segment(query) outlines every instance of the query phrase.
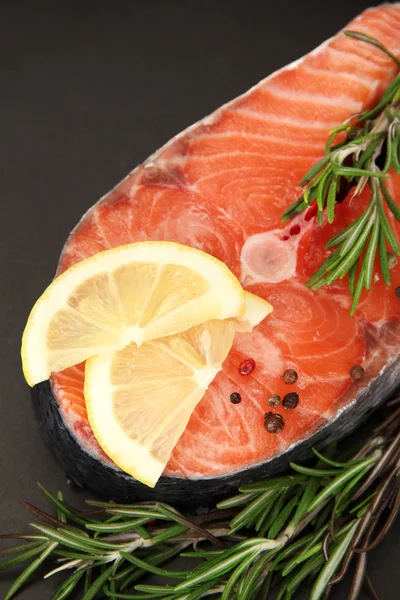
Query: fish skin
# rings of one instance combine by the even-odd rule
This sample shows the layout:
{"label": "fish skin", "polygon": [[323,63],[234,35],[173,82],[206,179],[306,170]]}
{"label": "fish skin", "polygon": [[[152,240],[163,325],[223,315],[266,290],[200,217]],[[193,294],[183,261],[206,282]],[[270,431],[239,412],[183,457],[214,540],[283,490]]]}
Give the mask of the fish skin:
{"label": "fish skin", "polygon": [[[395,336],[400,309],[379,281],[367,297],[362,296],[359,316],[351,321],[348,315],[350,300],[343,281],[313,295],[303,284],[325,255],[324,243],[362,207],[366,197],[340,215],[333,226],[319,228],[302,216],[287,226],[280,223],[281,212],[299,195],[298,181],[323,152],[329,129],[359,110],[374,103],[396,71],[383,53],[339,34],[308,55],[267,78],[241,96],[176,137],[134,171],[86,213],[65,244],[59,265],[59,273],[78,261],[105,248],[143,239],[170,239],[203,248],[223,260],[245,284],[246,288],[269,299],[276,309],[249,341],[239,340],[220,373],[196,411],[175,450],[166,472],[155,489],[156,496],[166,499],[168,484],[181,485],[187,477],[217,493],[256,477],[274,473],[291,460],[300,460],[311,444],[339,438],[364,419],[367,413],[392,393],[399,368],[397,361],[379,375],[385,364],[398,356],[400,345]],[[235,443],[235,429],[227,426],[226,447],[232,455],[223,457],[224,444],[213,462],[209,460],[214,448],[203,422],[217,418],[213,412],[214,401],[233,386],[248,386],[234,368],[246,348],[265,356],[265,340],[275,344],[284,359],[270,358],[267,374],[257,369],[251,381],[251,404],[243,402],[234,409],[228,404],[227,421],[235,414],[240,416],[240,443]],[[65,433],[69,429],[80,444],[86,462],[89,450],[100,468],[117,473],[94,439],[87,421],[81,388],[83,376],[77,367],[71,383],[71,372],[52,376],[52,388],[39,386],[39,398],[49,397],[51,388],[58,401]],[[290,247],[296,256],[295,270],[287,282],[262,281],[262,265],[241,263],[242,252],[249,240],[267,233],[271,238],[261,238],[273,248]],[[278,392],[279,368],[296,367],[300,373],[298,386],[289,389],[300,393],[300,406],[293,411],[284,411],[285,427],[283,435],[267,437],[261,423],[270,391]],[[400,48],[397,32],[400,22],[400,4],[372,8],[355,19],[348,27],[374,35],[397,52]],[[359,362],[369,364],[362,386],[371,381],[369,389],[354,388],[349,377],[350,366]],[[307,306],[310,312],[309,327],[318,316],[329,361],[318,349],[319,340],[307,332]],[[400,198],[400,180],[393,177],[394,195]],[[300,234],[283,239],[294,225],[300,226]],[[89,487],[92,465],[81,478]],[[400,284],[400,264],[393,272],[395,284]],[[334,314],[341,328],[330,326],[329,314]],[[133,492],[140,495],[141,485],[131,480]],[[197,444],[199,449],[195,457],[186,451]],[[219,202],[204,201],[218,192]],[[251,211],[242,212],[246,202],[251,200]],[[328,94],[318,92],[321,81]],[[291,307],[287,312],[288,299],[297,300]],[[391,344],[382,349],[382,339]],[[318,372],[319,382],[310,381]],[[58,411],[54,401],[49,406]]]}
{"label": "fish skin", "polygon": [[35,410],[43,436],[51,452],[65,470],[67,477],[79,487],[84,488],[101,497],[118,502],[132,502],[134,498],[150,500],[156,500],[183,506],[208,506],[234,493],[240,485],[278,474],[287,468],[290,462],[302,463],[313,456],[312,447],[321,450],[332,442],[346,437],[362,424],[383,403],[399,390],[400,372],[400,358],[388,366],[377,376],[355,398],[353,392],[351,402],[335,415],[335,419],[298,444],[295,444],[284,453],[262,463],[224,476],[197,479],[169,476],[161,476],[155,488],[149,488],[132,477],[106,463],[101,461],[82,448],[77,439],[66,426],[56,401],[49,380],[33,387],[33,394]]}

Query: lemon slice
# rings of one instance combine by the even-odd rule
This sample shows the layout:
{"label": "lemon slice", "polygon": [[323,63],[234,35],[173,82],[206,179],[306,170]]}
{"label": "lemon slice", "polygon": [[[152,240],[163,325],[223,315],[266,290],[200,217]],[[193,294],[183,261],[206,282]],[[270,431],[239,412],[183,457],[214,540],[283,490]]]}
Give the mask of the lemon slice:
{"label": "lemon slice", "polygon": [[251,332],[255,326],[259,324],[266,316],[272,312],[273,308],[269,302],[260,297],[249,292],[245,292],[246,305],[246,309],[243,315],[238,316],[235,320],[236,331],[241,332]]}
{"label": "lemon slice", "polygon": [[231,348],[236,331],[253,327],[273,309],[269,303],[251,294],[246,294],[247,306],[245,315],[240,319],[212,320],[175,335],[143,343],[139,349],[134,343],[116,352],[109,352],[91,358],[86,362],[85,379],[85,398],[89,421],[95,436],[102,448],[120,468],[148,486],[154,487],[169,459],[173,449],[184,430],[194,409],[219,371]]}
{"label": "lemon slice", "polygon": [[196,249],[171,242],[141,242],[111,249],[79,262],[53,281],[36,303],[30,315],[24,332],[21,351],[24,373],[27,381],[31,386],[48,378],[51,373],[62,370],[103,352],[122,348],[133,342],[139,346],[145,341],[181,332],[211,319],[224,319],[242,315],[245,309],[244,293],[239,282],[226,265],[208,254]]}

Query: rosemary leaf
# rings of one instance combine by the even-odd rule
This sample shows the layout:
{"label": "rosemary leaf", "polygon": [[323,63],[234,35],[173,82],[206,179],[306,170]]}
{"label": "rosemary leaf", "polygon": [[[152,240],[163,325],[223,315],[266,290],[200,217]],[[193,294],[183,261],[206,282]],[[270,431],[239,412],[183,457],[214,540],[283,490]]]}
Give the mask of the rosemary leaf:
{"label": "rosemary leaf", "polygon": [[83,570],[78,572],[74,573],[63,582],[56,591],[53,596],[51,600],[63,600],[69,596],[75,589],[78,583],[84,574]]}
{"label": "rosemary leaf", "polygon": [[398,58],[380,42],[374,38],[364,33],[354,31],[350,30],[345,30],[344,33],[347,36],[360,41],[365,42],[376,47],[384,53],[390,58],[394,61],[398,68],[400,68],[400,62]]}
{"label": "rosemary leaf", "polygon": [[348,178],[361,177],[368,177],[380,179],[385,179],[389,177],[387,174],[375,171],[372,171],[364,169],[360,169],[353,167],[349,167],[341,166],[334,162],[332,162],[332,168],[335,174],[341,176]]}
{"label": "rosemary leaf", "polygon": [[[266,491],[274,489],[275,490],[279,489],[281,490],[292,487],[298,484],[307,483],[307,477],[300,475],[291,473],[287,475],[279,477],[272,477],[269,479],[265,479],[251,483],[240,486],[239,491],[243,492],[254,491]],[[222,505],[218,505],[219,507]]]}
{"label": "rosemary leaf", "polygon": [[330,156],[325,156],[320,159],[320,160],[316,162],[313,166],[303,178],[300,183],[299,185],[302,187],[306,185],[316,177],[330,161]]}
{"label": "rosemary leaf", "polygon": [[391,161],[390,163],[393,168],[397,174],[400,174],[400,159],[399,155],[400,143],[400,138],[398,132],[396,136],[394,139],[392,144],[390,157]]}
{"label": "rosemary leaf", "polygon": [[359,463],[341,473],[332,479],[331,483],[325,486],[312,502],[309,508],[309,512],[310,512],[319,506],[334,494],[360,471],[362,471],[366,466],[371,467],[379,458],[375,453],[370,457],[365,459]]}
{"label": "rosemary leaf", "polygon": [[[82,535],[82,541],[75,541],[68,537],[63,535],[56,531],[52,531],[49,527],[47,534],[49,540],[60,542],[60,545],[76,550],[76,552],[69,552],[70,559],[75,555],[77,559],[83,556],[95,558],[97,560],[101,560],[104,554],[104,550],[95,546],[92,544],[85,544],[86,539]],[[38,528],[38,524],[31,524],[32,527]],[[67,556],[67,552],[63,551],[63,555]]]}
{"label": "rosemary leaf", "polygon": [[295,513],[292,518],[286,530],[290,534],[295,531],[297,527],[301,520],[307,513],[312,500],[315,496],[315,494],[319,486],[319,481],[312,477],[304,488],[302,496],[297,504],[297,508]]}
{"label": "rosemary leaf", "polygon": [[[328,158],[333,149],[333,143],[338,135],[345,132],[349,133],[355,130],[355,128],[352,124],[348,123],[344,123],[332,129],[329,136],[326,144],[325,153]],[[344,140],[341,145],[346,143],[346,140]],[[334,149],[337,149],[338,145],[335,145]]]}
{"label": "rosemary leaf", "polygon": [[257,491],[253,492],[241,493],[226,500],[222,501],[217,504],[217,508],[223,510],[221,509],[226,509],[236,507],[247,503],[257,497]]}
{"label": "rosemary leaf", "polygon": [[393,102],[399,90],[400,77],[398,74],[389,85],[383,94],[378,102],[374,107],[369,110],[364,111],[359,117],[359,121],[365,121],[374,119],[382,110],[386,109],[389,104],[395,115],[396,113],[396,106],[393,106]]}
{"label": "rosemary leaf", "polygon": [[360,272],[358,280],[356,285],[353,299],[352,304],[350,310],[350,315],[353,316],[357,307],[359,300],[360,300],[364,285],[365,270],[362,268]]}
{"label": "rosemary leaf", "polygon": [[[39,542],[41,543],[29,544],[25,545],[29,547],[23,552],[18,552],[18,556],[11,558],[0,563],[0,571],[13,567],[35,556],[43,551],[47,546],[47,542]],[[8,552],[12,551],[14,549],[9,549]]]}
{"label": "rosemary leaf", "polygon": [[378,148],[385,138],[385,134],[382,133],[377,135],[376,139],[371,141],[368,145],[366,149],[362,152],[360,158],[356,161],[354,166],[357,168],[361,168],[371,159]]}
{"label": "rosemary leaf", "polygon": [[204,569],[200,572],[189,578],[175,587],[175,591],[181,591],[186,590],[209,579],[219,577],[229,571],[234,567],[250,556],[255,557],[254,547],[247,547],[240,551],[234,553],[226,559],[220,560],[212,566]]}
{"label": "rosemary leaf", "polygon": [[160,595],[169,595],[174,591],[175,587],[176,586],[165,585],[161,586],[155,585],[139,585],[135,586],[135,590],[146,592],[149,594],[153,594],[152,593]]}
{"label": "rosemary leaf", "polygon": [[58,511],[77,524],[85,526],[87,521],[79,517],[74,515],[73,511],[66,507],[64,503],[55,497],[49,492],[38,482],[37,484],[42,494],[56,507]]}
{"label": "rosemary leaf", "polygon": [[290,220],[305,210],[309,205],[305,201],[302,195],[297,201],[293,204],[283,213],[281,218],[282,222],[286,222]]}
{"label": "rosemary leaf", "polygon": [[91,523],[86,525],[86,529],[96,532],[105,533],[120,533],[125,531],[129,531],[136,530],[139,526],[149,522],[151,519],[147,516],[140,519],[130,520],[131,521],[104,523]]}
{"label": "rosemary leaf", "polygon": [[333,270],[329,272],[326,276],[310,286],[313,289],[317,289],[321,286],[333,283],[336,279],[344,277],[348,272],[357,262],[363,250],[366,241],[373,225],[373,217],[371,217],[364,229],[361,233],[359,237],[346,255],[342,257]]}
{"label": "rosemary leaf", "polygon": [[[330,132],[325,148],[325,156],[316,163],[304,177],[300,185],[305,186],[302,197],[284,211],[283,220],[287,221],[307,209],[311,201],[316,200],[317,209],[316,220],[321,227],[324,223],[323,216],[325,211],[328,225],[333,223],[339,210],[335,205],[343,199],[343,194],[353,189],[353,201],[368,184],[371,190],[371,198],[368,208],[352,223],[332,237],[327,244],[327,248],[339,246],[339,261],[337,254],[330,255],[305,284],[315,290],[331,283],[349,273],[348,287],[353,299],[350,311],[351,316],[355,312],[363,289],[371,290],[375,266],[375,256],[379,248],[380,266],[385,282],[391,284],[384,249],[385,239],[396,254],[400,255],[400,245],[383,208],[381,195],[395,218],[400,222],[400,208],[389,192],[384,180],[392,177],[391,167],[400,175],[400,111],[398,107],[400,100],[400,73],[389,85],[375,106],[353,116]],[[399,64],[400,60],[378,40],[359,32],[347,31],[347,35],[361,42],[372,44]],[[378,165],[382,152],[386,153],[383,167]],[[371,236],[366,234],[365,228],[372,229]],[[364,249],[366,254],[361,262]]]}
{"label": "rosemary leaf", "polygon": [[156,599],[161,597],[165,600],[168,600],[177,598],[176,594],[171,595],[171,592],[168,587],[163,593],[160,592],[152,594],[128,594],[112,593],[106,589],[105,593],[106,597],[115,599],[116,600],[147,600]]}
{"label": "rosemary leaf", "polygon": [[386,247],[386,240],[384,232],[382,228],[380,229],[379,246],[379,257],[381,273],[384,280],[387,285],[391,285],[391,280],[388,261],[388,257]]}
{"label": "rosemary leaf", "polygon": [[301,465],[294,463],[290,463],[291,468],[296,471],[302,474],[306,475],[310,477],[316,477],[335,476],[340,472],[336,469],[321,469],[305,467]]}
{"label": "rosemary leaf", "polygon": [[[21,586],[45,558],[52,556],[57,562],[51,573],[61,570],[66,577],[52,600],[62,600],[77,591],[80,584],[84,584],[84,599],[93,598],[99,593],[113,600],[135,598],[169,600],[193,600],[225,593],[225,598],[252,600],[264,599],[271,582],[271,572],[280,588],[278,597],[295,598],[300,585],[308,578],[314,583],[314,595],[325,593],[335,581],[339,581],[349,566],[353,555],[351,543],[361,544],[360,551],[365,552],[378,543],[392,525],[400,507],[400,493],[392,488],[396,479],[393,467],[385,471],[385,465],[394,465],[400,459],[400,437],[392,435],[400,425],[400,411],[394,403],[391,416],[383,421],[372,439],[367,440],[350,461],[348,451],[344,453],[333,447],[325,456],[315,451],[318,460],[314,467],[299,468],[303,471],[244,486],[240,494],[248,500],[240,505],[242,516],[248,505],[253,505],[240,524],[242,540],[222,550],[210,550],[190,530],[190,519],[165,504],[145,503],[125,508],[164,516],[162,527],[158,526],[153,537],[133,520],[133,530],[113,535],[111,539],[121,536],[120,543],[114,544],[107,540],[109,536],[97,531],[88,536],[86,525],[80,531],[33,524],[41,533],[41,538],[23,545],[11,560],[18,559],[27,550],[36,552],[34,561],[14,584]],[[129,593],[133,585],[147,576],[149,572],[161,577],[182,579],[178,585],[147,588],[136,584],[136,594]],[[201,559],[201,564],[185,571],[174,571],[159,567],[182,552],[190,558]],[[217,536],[226,539],[227,523],[219,520],[215,509],[210,522]],[[369,544],[368,539],[376,525],[373,518],[385,515],[383,531]],[[365,576],[363,563],[359,563],[354,590],[358,590]],[[109,502],[97,524],[112,524],[106,514],[116,506]],[[150,544],[144,547],[135,545],[139,538],[137,529]],[[350,544],[345,547],[356,521],[360,524]],[[359,502],[356,497],[367,487],[368,495]],[[266,530],[273,539],[262,538]],[[73,568],[77,570],[67,576],[66,571]],[[193,552],[183,552],[192,544]],[[222,509],[221,518],[226,517],[226,509]],[[252,527],[247,536],[244,527]],[[185,524],[176,523],[176,519],[184,520]],[[257,524],[258,533],[255,538],[254,528]],[[254,505],[262,497],[264,501]]]}
{"label": "rosemary leaf", "polygon": [[354,230],[354,229],[357,225],[362,217],[362,214],[357,220],[352,223],[340,232],[334,236],[326,243],[326,247],[328,248],[332,248],[341,244],[347,237],[348,233]]}
{"label": "rosemary leaf", "polygon": [[[94,557],[92,553],[88,553],[86,554],[82,552],[73,552],[66,550],[58,550],[54,553],[59,557],[72,559],[70,560],[77,560],[88,561],[93,560]],[[96,555],[96,560],[98,560],[101,555]]]}
{"label": "rosemary leaf", "polygon": [[86,594],[90,588],[92,580],[92,569],[87,569],[85,573],[84,589],[84,593]]}
{"label": "rosemary leaf", "polygon": [[175,596],[172,600],[199,600],[205,596],[214,595],[211,591],[211,588],[218,590],[219,595],[222,590],[214,587],[219,581],[212,581],[205,584],[194,590],[187,595],[185,592],[183,595]]}
{"label": "rosemary leaf", "polygon": [[[63,512],[58,506],[57,508],[57,516],[58,520],[64,523],[67,523],[67,518],[64,510]],[[58,490],[56,497],[57,501],[61,502],[60,503],[64,504],[64,497],[62,492]]]}
{"label": "rosemary leaf", "polygon": [[360,237],[361,234],[365,231],[365,227],[371,215],[373,209],[373,205],[374,204],[370,203],[369,207],[361,217],[356,225],[346,237],[341,246],[340,245],[339,255],[343,256],[349,252],[355,244]]}
{"label": "rosemary leaf", "polygon": [[357,261],[361,255],[375,220],[375,213],[373,213],[359,237],[352,247],[349,250],[346,255],[343,256],[341,261],[338,265],[329,275],[327,279],[327,283],[330,284],[338,278],[343,278]]}
{"label": "rosemary leaf", "polygon": [[[118,544],[107,542],[92,538],[88,538],[84,536],[80,533],[76,533],[72,531],[60,528],[56,531],[49,528],[47,528],[48,532],[56,539],[62,537],[72,543],[76,542],[78,546],[84,549],[88,549],[93,552],[100,552],[103,550],[118,550],[121,546]],[[38,528],[37,526],[34,527]]]}
{"label": "rosemary leaf", "polygon": [[[324,562],[324,559],[322,555],[317,555],[312,559],[307,562],[296,572],[288,580],[283,583],[280,593],[290,592],[294,592],[307,577],[312,573],[320,569]],[[279,594],[276,599],[278,600]]]}
{"label": "rosemary leaf", "polygon": [[263,529],[264,525],[266,530],[267,526],[267,519],[269,516],[274,506],[274,500],[272,497],[269,502],[266,505],[263,511],[260,512],[257,520],[255,524],[255,530],[259,533],[264,530]]}
{"label": "rosemary leaf", "polygon": [[[153,565],[159,565],[163,564],[173,558],[179,554],[183,548],[183,545],[178,544],[169,549],[163,552],[155,554],[155,555],[148,558],[147,562]],[[133,567],[131,568],[133,569],[121,585],[121,591],[125,590],[135,582],[139,580],[143,576],[148,573],[143,569],[137,569]]]}
{"label": "rosemary leaf", "polygon": [[180,554],[181,557],[198,558],[212,558],[217,556],[221,556],[221,554],[225,551],[221,550],[196,550],[198,551],[184,552]]}
{"label": "rosemary leaf", "polygon": [[165,516],[160,513],[159,512],[140,507],[138,508],[134,508],[126,507],[128,508],[118,507],[116,508],[112,506],[107,512],[113,515],[119,515],[125,517],[135,517],[139,518],[144,517],[148,518],[149,520],[156,519],[165,519]]}
{"label": "rosemary leaf", "polygon": [[400,222],[400,209],[395,202],[389,192],[384,182],[382,180],[380,183],[381,190],[384,198],[389,208],[396,219],[396,220]]}
{"label": "rosemary leaf", "polygon": [[344,462],[340,462],[320,453],[315,447],[312,450],[315,456],[321,461],[326,464],[340,469],[344,468],[348,468],[356,465],[363,461],[361,459]]}
{"label": "rosemary leaf", "polygon": [[350,268],[349,272],[348,281],[348,285],[350,294],[354,296],[355,291],[355,287],[357,268],[357,263],[356,263]]}
{"label": "rosemary leaf", "polygon": [[187,572],[171,571],[159,568],[147,562],[136,557],[132,554],[128,554],[122,551],[121,550],[120,554],[124,559],[136,566],[150,573],[164,577],[168,578],[185,579],[187,576]]}
{"label": "rosemary leaf", "polygon": [[395,254],[400,255],[400,247],[385,212],[380,191],[381,189],[380,187],[374,186],[374,195],[375,199],[380,222],[386,238],[389,244],[393,250]]}
{"label": "rosemary leaf", "polygon": [[90,586],[84,595],[82,600],[92,600],[96,595],[102,588],[107,581],[113,570],[113,565],[103,571],[94,581]]}
{"label": "rosemary leaf", "polygon": [[280,514],[283,509],[285,502],[287,494],[287,490],[283,490],[283,491],[276,495],[276,501],[273,507],[271,512],[261,528],[259,534],[262,538],[266,533],[266,532],[276,520]]}
{"label": "rosemary leaf", "polygon": [[355,477],[349,481],[338,495],[336,499],[335,505],[332,512],[332,517],[339,516],[348,505],[350,500],[349,496],[355,488],[357,488],[359,481],[363,479],[370,469],[369,464],[365,468],[355,475]]}
{"label": "rosemary leaf", "polygon": [[303,537],[296,541],[292,543],[278,554],[274,559],[270,567],[270,571],[281,570],[283,575],[283,571],[286,567],[281,565],[282,562],[288,564],[287,558],[289,561],[289,565],[292,558],[290,558],[294,555],[296,556],[299,550],[303,550],[304,546],[308,546],[308,544],[312,543],[315,537],[314,534],[310,534],[307,536]]}
{"label": "rosemary leaf", "polygon": [[282,509],[272,523],[270,528],[268,532],[268,537],[272,539],[276,538],[278,534],[287,521],[293,510],[298,503],[299,499],[298,495],[292,498]]}
{"label": "rosemary leaf", "polygon": [[394,158],[393,153],[394,149],[393,136],[393,124],[389,127],[388,132],[388,134],[386,140],[386,145],[385,149],[386,155],[385,163],[382,170],[384,173],[388,173],[389,170],[391,165],[393,166],[393,160]]}
{"label": "rosemary leaf", "polygon": [[263,509],[264,504],[269,498],[273,496],[275,490],[271,489],[265,492],[258,497],[247,505],[237,516],[232,519],[230,523],[230,527],[231,531],[235,531],[245,526],[250,522],[254,520],[255,516]]}
{"label": "rosemary leaf", "polygon": [[328,223],[333,223],[335,214],[335,209],[337,190],[337,181],[338,181],[337,177],[333,177],[329,187],[327,202],[327,217]]}
{"label": "rosemary leaf", "polygon": [[375,493],[372,493],[365,498],[355,506],[350,509],[349,513],[353,515],[354,514],[359,515],[357,514],[364,510],[364,508],[369,506],[371,502],[371,500],[375,497]]}
{"label": "rosemary leaf", "polygon": [[[0,557],[1,559],[8,556],[11,556],[15,554],[24,554],[27,550],[28,552],[32,549],[43,545],[43,540],[40,541],[22,544],[22,545],[15,546],[1,550],[0,551]],[[0,562],[0,570],[7,568],[7,566],[3,567],[6,562]]]}
{"label": "rosemary leaf", "polygon": [[17,577],[7,593],[4,600],[10,600],[19,590],[46,559],[54,550],[54,549],[59,545],[56,542],[52,543],[48,543],[41,553],[39,557],[34,560],[21,574]]}
{"label": "rosemary leaf", "polygon": [[351,527],[346,535],[340,543],[336,547],[321,572],[315,584],[311,593],[310,600],[320,600],[320,599],[328,586],[331,579],[340,566],[342,560],[356,533],[360,520],[359,518],[353,522]]}
{"label": "rosemary leaf", "polygon": [[322,543],[321,539],[326,531],[327,527],[322,529],[314,539],[312,544],[308,544],[306,548],[296,557],[286,565],[282,572],[282,576],[285,577],[298,567],[298,565],[308,560],[317,554],[322,552]]}
{"label": "rosemary leaf", "polygon": [[323,211],[325,207],[326,201],[326,192],[329,185],[331,181],[333,176],[332,172],[327,169],[320,179],[316,188],[316,198],[317,202],[318,212],[317,216],[319,225],[322,225]]}
{"label": "rosemary leaf", "polygon": [[334,268],[338,265],[341,259],[339,252],[339,249],[337,249],[325,260],[323,264],[306,283],[307,286],[312,288],[318,282],[322,276]]}
{"label": "rosemary leaf", "polygon": [[221,600],[231,600],[233,595],[236,584],[242,574],[249,569],[250,565],[253,563],[255,558],[258,554],[251,554],[244,560],[238,565],[231,575],[224,587],[224,590],[221,597]]}
{"label": "rosemary leaf", "polygon": [[271,557],[269,553],[264,554],[250,570],[246,578],[244,577],[238,590],[238,597],[241,600],[251,600],[260,588],[265,578],[268,571],[268,567],[267,564]]}
{"label": "rosemary leaf", "polygon": [[364,259],[365,269],[364,284],[366,289],[370,290],[372,281],[374,262],[378,244],[380,229],[380,223],[379,218],[375,218],[374,223],[367,250]]}

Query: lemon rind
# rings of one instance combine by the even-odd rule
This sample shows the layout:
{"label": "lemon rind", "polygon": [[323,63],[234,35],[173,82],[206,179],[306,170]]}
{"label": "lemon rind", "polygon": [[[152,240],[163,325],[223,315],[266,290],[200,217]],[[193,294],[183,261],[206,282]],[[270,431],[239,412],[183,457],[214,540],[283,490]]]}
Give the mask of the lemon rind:
{"label": "lemon rind", "polygon": [[74,265],[54,280],[34,305],[23,334],[21,352],[23,371],[28,384],[32,386],[47,379],[50,374],[48,366],[48,353],[46,341],[48,327],[52,316],[56,313],[54,306],[59,310],[64,307],[72,290],[84,280],[99,274],[136,261],[145,263],[172,264],[186,266],[206,278],[210,285],[210,295],[217,299],[218,309],[213,318],[222,319],[240,316],[245,310],[245,296],[239,282],[226,265],[214,257],[200,250],[173,242],[148,241],[129,244],[101,252]]}

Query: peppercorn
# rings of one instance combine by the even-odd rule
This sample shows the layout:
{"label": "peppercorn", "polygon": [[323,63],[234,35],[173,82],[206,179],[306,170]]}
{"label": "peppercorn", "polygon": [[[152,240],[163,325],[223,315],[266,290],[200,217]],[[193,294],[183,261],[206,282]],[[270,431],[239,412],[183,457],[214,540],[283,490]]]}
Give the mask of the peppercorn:
{"label": "peppercorn", "polygon": [[350,376],[354,381],[358,381],[362,379],[365,373],[364,368],[360,365],[355,365],[351,368],[350,372]]}
{"label": "peppercorn", "polygon": [[296,392],[293,392],[286,394],[283,399],[282,402],[283,407],[287,410],[294,409],[298,404],[299,400],[299,396]]}
{"label": "peppercorn", "polygon": [[389,269],[392,269],[397,265],[398,261],[396,255],[391,252],[389,252],[387,253],[388,265]]}
{"label": "peppercorn", "polygon": [[269,398],[268,400],[268,404],[275,407],[279,405],[281,400],[281,398],[280,396],[276,394],[272,394]]}
{"label": "peppercorn", "polygon": [[256,365],[254,359],[250,358],[245,360],[240,364],[239,368],[239,372],[243,375],[248,375],[252,373],[255,368]]}
{"label": "peppercorn", "polygon": [[236,392],[234,392],[230,394],[230,399],[231,403],[236,404],[240,403],[242,398],[241,397],[240,393]]}
{"label": "peppercorn", "polygon": [[297,372],[293,369],[288,369],[284,371],[283,375],[283,379],[286,384],[293,384],[297,381],[298,377],[298,376]]}
{"label": "peppercorn", "polygon": [[273,433],[276,434],[281,432],[284,428],[285,422],[284,424],[284,419],[280,414],[276,413],[269,412],[264,415],[264,425],[266,429],[269,433]]}

